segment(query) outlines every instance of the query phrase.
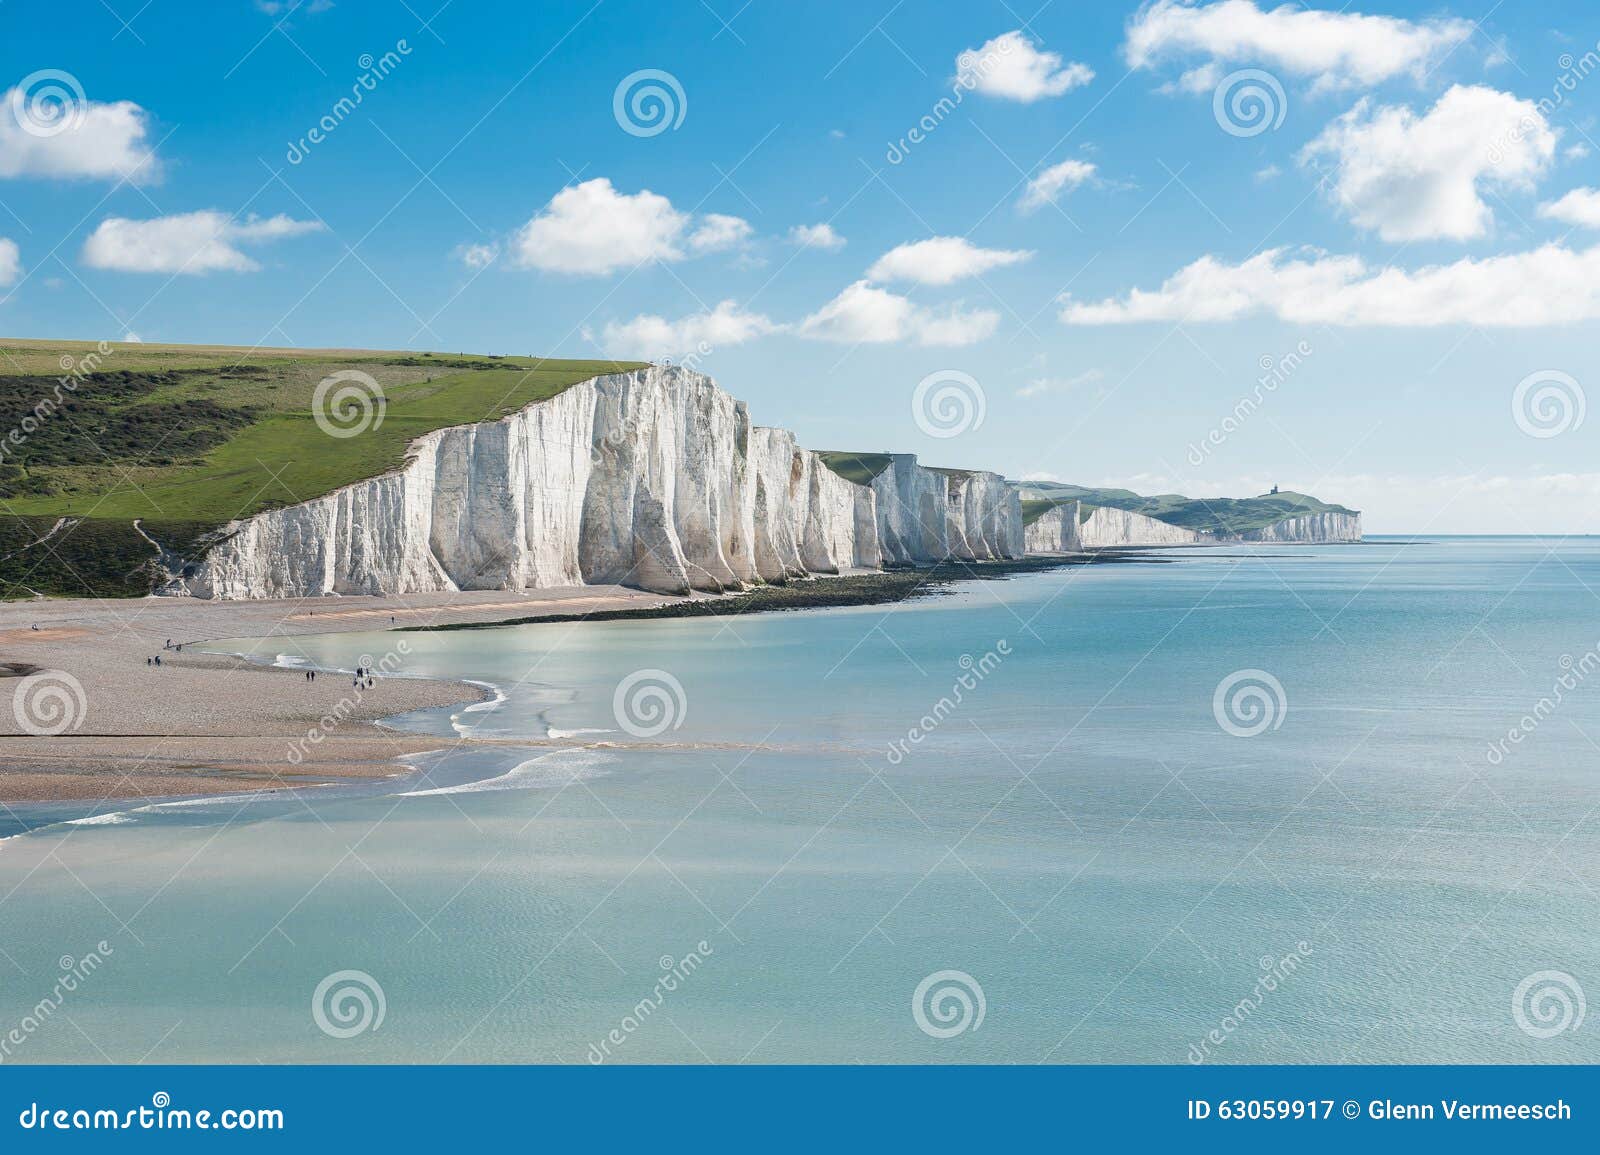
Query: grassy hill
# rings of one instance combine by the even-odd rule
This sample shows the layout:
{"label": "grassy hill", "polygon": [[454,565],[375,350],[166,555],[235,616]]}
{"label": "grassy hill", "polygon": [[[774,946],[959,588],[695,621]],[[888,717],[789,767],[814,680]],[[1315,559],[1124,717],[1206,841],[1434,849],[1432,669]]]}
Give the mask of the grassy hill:
{"label": "grassy hill", "polygon": [[884,453],[860,453],[841,451],[818,451],[818,455],[832,471],[857,484],[870,486],[873,480],[891,464],[891,455]]}
{"label": "grassy hill", "polygon": [[[154,548],[132,523],[180,553],[230,520],[312,498],[400,466],[410,440],[440,427],[497,419],[591,377],[639,367],[636,363],[351,350],[310,350],[29,341],[0,339],[0,596],[22,596],[31,591],[69,595],[132,596],[149,592]],[[319,383],[340,370],[367,374],[383,392],[382,418],[352,436],[331,436],[316,420],[312,409]],[[61,518],[75,519],[40,543]],[[334,420],[329,424],[342,431],[357,423]]]}
{"label": "grassy hill", "polygon": [[1054,482],[1023,482],[1018,484],[1026,523],[1030,523],[1055,505],[1078,499],[1086,506],[1104,506],[1127,510],[1196,531],[1229,534],[1241,533],[1261,528],[1289,518],[1320,512],[1355,513],[1342,506],[1326,503],[1306,494],[1287,491],[1241,499],[1227,498],[1193,499],[1177,494],[1143,496],[1126,489],[1086,487]]}

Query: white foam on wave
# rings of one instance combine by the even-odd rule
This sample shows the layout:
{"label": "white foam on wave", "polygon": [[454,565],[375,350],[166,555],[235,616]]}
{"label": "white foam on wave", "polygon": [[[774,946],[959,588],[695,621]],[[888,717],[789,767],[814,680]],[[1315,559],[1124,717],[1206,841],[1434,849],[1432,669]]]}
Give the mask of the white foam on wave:
{"label": "white foam on wave", "polygon": [[552,751],[521,762],[503,774],[495,777],[456,785],[405,792],[401,797],[422,797],[498,791],[557,788],[573,782],[603,776],[606,772],[600,767],[617,760],[612,756],[585,749]]}
{"label": "white foam on wave", "polygon": [[271,664],[277,668],[294,668],[305,669],[313,667],[311,661],[303,655],[278,653]]}
{"label": "white foam on wave", "polygon": [[463,720],[465,715],[478,714],[493,711],[507,701],[507,695],[503,689],[493,683],[469,679],[463,679],[465,683],[493,691],[493,699],[473,703],[463,707],[450,715],[450,723],[453,730],[460,736],[469,736],[485,723],[486,719],[476,720],[470,724]]}
{"label": "white foam on wave", "polygon": [[549,727],[547,731],[547,736],[552,739],[564,739],[594,735],[614,733],[614,730],[599,728],[581,728],[566,730]]}
{"label": "white foam on wave", "polygon": [[104,813],[68,820],[63,824],[74,826],[93,826],[129,824],[136,821],[132,812],[126,811]]}

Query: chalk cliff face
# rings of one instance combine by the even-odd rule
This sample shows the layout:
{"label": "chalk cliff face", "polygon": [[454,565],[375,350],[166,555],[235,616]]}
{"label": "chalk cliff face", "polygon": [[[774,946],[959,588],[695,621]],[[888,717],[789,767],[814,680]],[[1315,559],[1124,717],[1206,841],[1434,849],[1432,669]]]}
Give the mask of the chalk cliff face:
{"label": "chalk cliff face", "polygon": [[1191,545],[1212,542],[1212,537],[1140,514],[1105,506],[1096,506],[1080,526],[1080,539],[1083,546],[1089,548],[1128,546]]}
{"label": "chalk cliff face", "polygon": [[1080,529],[1080,502],[1074,501],[1051,508],[1025,528],[1026,552],[1032,554],[1073,553],[1084,549]]}
{"label": "chalk cliff face", "polygon": [[656,367],[586,381],[500,421],[440,429],[416,440],[403,467],[312,500],[229,524],[218,542],[163,591],[223,599],[543,587],[607,582],[678,594],[852,568],[964,558],[1016,557],[1024,553],[1021,514],[1016,492],[997,474],[947,472],[921,467],[913,455],[900,455],[868,488],[837,475],[786,431],[750,425],[747,408],[702,375],[678,368]]}
{"label": "chalk cliff face", "polygon": [[1262,528],[1228,536],[1194,531],[1139,514],[1108,507],[1093,507],[1090,516],[1080,522],[1079,502],[1050,509],[1025,529],[1027,553],[1062,553],[1087,548],[1216,544],[1231,542],[1301,544],[1361,541],[1362,533],[1360,512],[1322,512],[1287,519]]}
{"label": "chalk cliff face", "polygon": [[1329,511],[1287,519],[1259,529],[1241,534],[1239,540],[1250,542],[1275,543],[1315,543],[1360,541],[1362,537],[1361,513],[1341,513]]}

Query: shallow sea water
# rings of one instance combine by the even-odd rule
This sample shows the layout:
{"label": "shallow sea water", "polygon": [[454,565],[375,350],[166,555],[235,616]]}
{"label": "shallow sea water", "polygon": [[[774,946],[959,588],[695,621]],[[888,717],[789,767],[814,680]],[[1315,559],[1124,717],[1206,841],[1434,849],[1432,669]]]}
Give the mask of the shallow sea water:
{"label": "shallow sea water", "polygon": [[[214,648],[339,669],[405,642],[404,673],[485,680],[504,694],[491,709],[418,713],[393,724],[440,735],[440,750],[403,781],[132,808],[37,808],[19,815],[37,828],[0,843],[0,1032],[28,1016],[71,961],[107,945],[99,966],[14,1048],[7,1061],[247,1061],[1016,1062],[1589,1061],[1600,1059],[1594,1024],[1537,1038],[1562,1012],[1540,989],[1600,991],[1600,657],[1600,543],[1592,539],[1450,538],[1353,546],[1175,551],[1158,564],[1098,565],[980,584],[912,604],[754,616],[215,643]],[[322,1029],[363,1019],[359,999],[313,1009],[319,983],[351,970],[381,1022],[346,1038]],[[1213,706],[1217,687],[1238,672],[1244,697]],[[1526,714],[1535,723],[1522,741],[1493,750]],[[464,733],[507,743],[468,748]]]}

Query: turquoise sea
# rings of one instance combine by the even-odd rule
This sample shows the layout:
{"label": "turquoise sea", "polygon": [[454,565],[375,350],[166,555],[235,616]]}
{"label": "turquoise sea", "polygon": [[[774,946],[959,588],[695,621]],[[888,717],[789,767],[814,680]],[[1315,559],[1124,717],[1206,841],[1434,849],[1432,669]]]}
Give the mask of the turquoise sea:
{"label": "turquoise sea", "polygon": [[[0,853],[0,1035],[31,1018],[4,1061],[619,1062],[1592,1062],[1600,1059],[1600,1023],[1581,1020],[1600,981],[1600,547],[1596,539],[1446,538],[1327,547],[1206,549],[957,587],[954,594],[901,605],[702,620],[556,624],[484,630],[213,643],[213,648],[337,669],[405,647],[403,673],[492,682],[504,696],[493,708],[409,716],[393,724],[441,738],[410,779],[273,796],[114,808],[19,811]],[[93,953],[97,963],[42,1017],[36,1005]],[[503,742],[468,749],[463,732]]]}

